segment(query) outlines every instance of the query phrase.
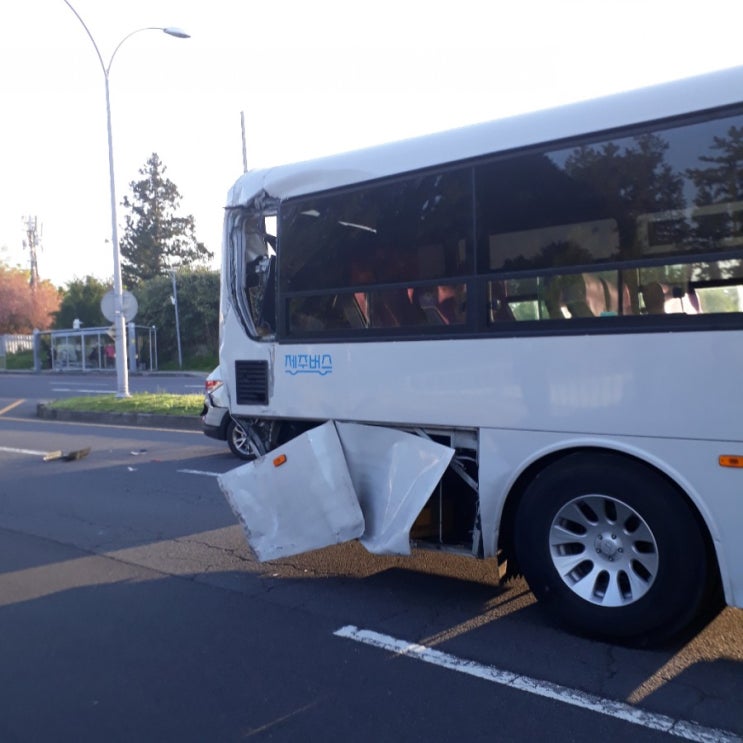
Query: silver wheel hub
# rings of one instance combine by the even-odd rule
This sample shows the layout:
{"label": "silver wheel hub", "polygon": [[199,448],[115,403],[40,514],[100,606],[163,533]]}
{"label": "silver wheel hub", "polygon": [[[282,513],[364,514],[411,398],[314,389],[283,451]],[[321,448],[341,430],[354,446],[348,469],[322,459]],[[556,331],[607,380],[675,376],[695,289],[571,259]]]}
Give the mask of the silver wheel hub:
{"label": "silver wheel hub", "polygon": [[559,509],[549,530],[549,546],[552,563],[565,585],[580,598],[604,607],[620,607],[635,603],[649,591],[657,575],[659,561],[658,548],[654,534],[639,512],[619,499],[605,495],[593,494],[574,498]]}
{"label": "silver wheel hub", "polygon": [[594,542],[596,553],[610,561],[614,560],[615,555],[623,553],[622,541],[618,538],[616,534],[606,534],[602,533],[597,536]]}

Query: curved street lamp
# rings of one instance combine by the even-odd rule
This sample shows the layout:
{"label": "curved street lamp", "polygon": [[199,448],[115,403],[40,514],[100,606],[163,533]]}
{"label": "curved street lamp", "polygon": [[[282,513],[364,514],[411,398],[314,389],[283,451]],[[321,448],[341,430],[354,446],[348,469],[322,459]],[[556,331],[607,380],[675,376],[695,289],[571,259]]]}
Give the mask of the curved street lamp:
{"label": "curved street lamp", "polygon": [[133,31],[122,38],[115,48],[106,65],[95,40],[86,24],[68,0],[63,0],[81,23],[93,45],[104,75],[107,123],[110,189],[111,225],[114,271],[113,275],[115,344],[117,380],[117,397],[130,397],[129,393],[126,336],[126,323],[123,307],[123,289],[121,273],[121,261],[117,222],[117,208],[115,186],[110,97],[109,78],[111,66],[118,51],[125,42],[134,35],[143,31],[158,30],[177,38],[190,38],[189,34],[178,28],[172,27],[144,27]]}

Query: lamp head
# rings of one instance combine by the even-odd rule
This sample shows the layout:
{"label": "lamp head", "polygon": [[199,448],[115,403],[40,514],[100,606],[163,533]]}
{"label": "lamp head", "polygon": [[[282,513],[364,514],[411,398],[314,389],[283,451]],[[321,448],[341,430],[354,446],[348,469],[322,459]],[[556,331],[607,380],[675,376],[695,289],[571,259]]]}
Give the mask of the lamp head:
{"label": "lamp head", "polygon": [[190,38],[190,34],[187,33],[181,29],[176,27],[162,27],[163,32],[174,37],[183,39]]}

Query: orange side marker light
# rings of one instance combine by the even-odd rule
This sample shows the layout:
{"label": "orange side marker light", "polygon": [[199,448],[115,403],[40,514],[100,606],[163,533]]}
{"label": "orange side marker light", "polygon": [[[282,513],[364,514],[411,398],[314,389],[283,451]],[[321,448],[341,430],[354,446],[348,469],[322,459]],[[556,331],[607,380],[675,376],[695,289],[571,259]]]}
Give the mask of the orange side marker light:
{"label": "orange side marker light", "polygon": [[273,464],[276,468],[284,464],[287,460],[286,454],[282,454],[273,459]]}
{"label": "orange side marker light", "polygon": [[739,468],[743,468],[743,456],[733,455],[720,455],[718,459],[719,465],[723,467]]}

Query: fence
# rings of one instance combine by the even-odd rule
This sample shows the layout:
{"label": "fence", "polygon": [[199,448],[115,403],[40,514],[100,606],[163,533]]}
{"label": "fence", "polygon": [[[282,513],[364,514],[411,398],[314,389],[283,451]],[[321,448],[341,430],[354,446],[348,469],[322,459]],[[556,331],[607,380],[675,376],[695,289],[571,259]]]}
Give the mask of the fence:
{"label": "fence", "polygon": [[4,334],[0,336],[0,369],[6,369],[6,359],[9,354],[14,354],[23,351],[29,351],[33,349],[33,342],[34,336],[31,334]]}
{"label": "fence", "polygon": [[33,349],[33,334],[6,334],[0,336],[0,356],[4,356],[21,351],[28,351]]}

